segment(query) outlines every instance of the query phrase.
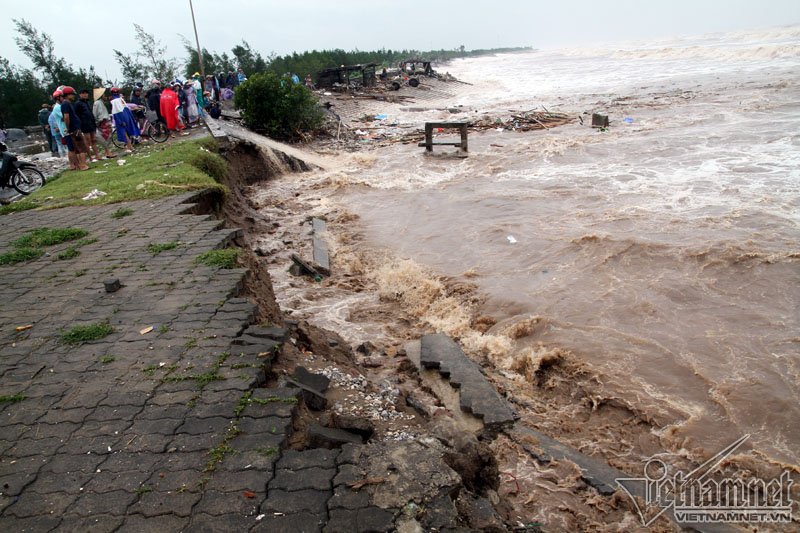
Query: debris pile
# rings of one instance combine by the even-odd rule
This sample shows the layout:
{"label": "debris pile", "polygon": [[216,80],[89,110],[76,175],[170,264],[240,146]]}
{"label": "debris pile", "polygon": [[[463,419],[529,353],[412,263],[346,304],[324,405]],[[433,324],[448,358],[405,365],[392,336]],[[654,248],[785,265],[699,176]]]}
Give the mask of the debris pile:
{"label": "debris pile", "polygon": [[548,129],[566,124],[574,121],[574,117],[561,113],[552,113],[546,110],[542,111],[533,110],[514,114],[508,119],[485,117],[471,122],[470,129],[476,131],[483,131],[493,129],[497,130],[500,129],[508,131],[519,131],[523,132],[527,131],[543,129]]}

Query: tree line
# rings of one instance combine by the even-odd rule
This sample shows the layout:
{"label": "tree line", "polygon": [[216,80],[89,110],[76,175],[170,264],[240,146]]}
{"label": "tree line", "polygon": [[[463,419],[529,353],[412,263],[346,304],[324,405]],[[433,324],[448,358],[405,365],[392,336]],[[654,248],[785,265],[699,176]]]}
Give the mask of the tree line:
{"label": "tree line", "polygon": [[[51,95],[58,85],[69,85],[77,89],[113,85],[128,89],[138,82],[147,85],[150,80],[157,79],[163,82],[190,77],[201,70],[196,50],[186,38],[182,37],[185,56],[184,60],[166,56],[167,46],[137,23],[133,25],[138,49],[127,52],[113,49],[123,79],[103,80],[92,67],[75,67],[55,52],[55,44],[49,35],[39,31],[30,23],[23,19],[14,19],[15,43],[33,65],[32,70],[13,64],[7,59],[0,56],[0,128],[19,127],[35,124],[37,111],[43,103],[51,101]],[[461,46],[453,50],[438,50],[430,51],[381,49],[375,51],[315,50],[279,56],[273,53],[265,57],[243,40],[228,52],[219,52],[202,49],[204,73],[217,75],[242,69],[248,77],[255,74],[272,72],[278,76],[288,73],[297,73],[301,78],[310,73],[316,81],[316,73],[322,69],[343,65],[375,63],[380,67],[392,67],[407,59],[416,58],[437,62],[457,58],[524,50],[528,48],[507,48],[468,50]]]}

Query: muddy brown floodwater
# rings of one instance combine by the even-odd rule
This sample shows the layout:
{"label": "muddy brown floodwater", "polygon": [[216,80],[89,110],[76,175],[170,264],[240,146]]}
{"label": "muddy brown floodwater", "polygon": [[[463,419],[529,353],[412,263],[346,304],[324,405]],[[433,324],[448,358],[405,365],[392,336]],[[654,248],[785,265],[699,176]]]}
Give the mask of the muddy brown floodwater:
{"label": "muddy brown floodwater", "polygon": [[[350,154],[325,154],[323,170],[282,176],[250,194],[262,211],[282,224],[260,242],[273,252],[271,273],[282,309],[337,332],[355,346],[366,341],[396,350],[424,332],[443,331],[455,337],[518,411],[523,422],[633,475],[640,475],[645,461],[656,454],[675,468],[691,468],[746,434],[746,445],[720,467],[725,475],[776,477],[783,470],[800,473],[800,221],[800,114],[796,44],[759,44],[759,36],[737,37],[737,54],[729,55],[726,41],[684,49],[563,52],[465,60],[451,66],[462,80],[477,72],[502,72],[496,80],[482,77],[448,102],[464,104],[465,112],[533,109],[538,101],[559,112],[608,111],[612,117],[611,130],[602,133],[578,123],[538,132],[493,131],[470,135],[470,157],[425,156],[417,146],[397,144]],[[616,523],[611,529],[633,530],[632,513],[616,509],[621,502],[591,494],[567,464],[557,463],[550,471],[521,457],[518,444],[502,436],[492,445],[505,471],[501,493],[517,512],[562,530]],[[288,275],[288,248],[308,254],[311,215],[327,218],[334,276],[316,285]],[[423,111],[392,107],[389,120],[405,125],[446,117],[439,107]],[[536,103],[523,89],[529,72],[538,72]],[[603,79],[579,76],[588,70],[616,73]],[[769,70],[757,58],[772,49]]]}

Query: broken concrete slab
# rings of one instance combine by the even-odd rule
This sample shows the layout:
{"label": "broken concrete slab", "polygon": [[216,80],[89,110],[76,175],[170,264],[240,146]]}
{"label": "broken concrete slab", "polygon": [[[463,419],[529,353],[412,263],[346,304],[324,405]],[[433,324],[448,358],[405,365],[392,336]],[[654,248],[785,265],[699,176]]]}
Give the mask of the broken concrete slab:
{"label": "broken concrete slab", "polygon": [[[577,450],[542,433],[518,423],[514,427],[511,433],[512,438],[514,433],[527,437],[524,441],[529,443],[531,436],[538,444],[538,451],[529,444],[523,444],[523,448],[536,459],[545,463],[554,460],[565,460],[575,463],[581,470],[583,480],[602,494],[607,496],[615,493],[621,486],[617,479],[631,478],[631,476],[620,470],[610,466],[603,461],[586,455]],[[736,531],[726,524],[713,524],[684,523],[677,521],[676,516],[669,508],[666,513],[672,521],[683,527],[704,533],[721,533]],[[626,484],[625,488],[630,494],[643,499],[645,495],[643,488],[634,484],[629,486]],[[516,439],[519,443],[523,440]]]}
{"label": "broken concrete slab", "polygon": [[276,326],[250,326],[245,332],[245,334],[251,337],[255,337],[261,339],[270,339],[276,341],[285,342],[287,335],[287,330],[288,329]]}
{"label": "broken concrete slab", "polygon": [[446,448],[436,439],[424,437],[418,441],[385,441],[368,444],[364,450],[357,465],[365,472],[364,479],[375,481],[360,490],[370,492],[372,504],[385,509],[393,508],[398,509],[412,501],[421,507],[426,507],[443,494],[450,494],[462,485],[460,476],[442,459]]}
{"label": "broken concrete slab", "polygon": [[322,374],[313,373],[304,367],[300,366],[296,366],[292,375],[294,380],[305,385],[310,388],[320,393],[326,392],[330,383],[330,379]]}
{"label": "broken concrete slab", "polygon": [[483,374],[479,366],[467,357],[456,343],[445,334],[432,334],[421,337],[420,365],[425,368],[437,369],[441,375],[448,379],[451,385],[459,389],[461,409],[482,419],[485,427],[494,433],[514,424],[514,414]]}
{"label": "broken concrete slab", "polygon": [[275,350],[282,345],[282,341],[278,341],[267,338],[263,338],[249,335],[247,331],[243,335],[234,339],[232,344],[238,346],[255,346],[261,351],[267,352]]}
{"label": "broken concrete slab", "polygon": [[346,444],[363,444],[361,436],[342,429],[324,427],[317,424],[312,424],[308,429],[308,434],[309,446],[313,448],[325,448],[329,449],[338,448]]}
{"label": "broken concrete slab", "polygon": [[301,389],[303,400],[310,409],[319,411],[324,410],[327,406],[327,400],[324,394],[305,385],[289,377],[285,377],[286,385]]}
{"label": "broken concrete slab", "polygon": [[330,264],[328,247],[323,235],[326,231],[326,224],[324,220],[315,217],[312,221],[313,234],[312,237],[312,256],[314,263],[318,266],[318,270],[325,275],[330,275]]}
{"label": "broken concrete slab", "polygon": [[372,422],[366,418],[343,413],[341,414],[333,413],[327,418],[326,426],[336,428],[343,429],[359,435],[366,441],[374,434],[375,428]]}

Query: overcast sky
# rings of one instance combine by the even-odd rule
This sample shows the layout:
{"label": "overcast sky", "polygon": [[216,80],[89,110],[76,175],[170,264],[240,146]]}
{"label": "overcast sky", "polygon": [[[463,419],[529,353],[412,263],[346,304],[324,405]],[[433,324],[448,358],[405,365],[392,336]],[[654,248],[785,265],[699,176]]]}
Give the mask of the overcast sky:
{"label": "overcast sky", "polygon": [[[370,50],[381,48],[450,49],[464,44],[468,49],[519,46],[542,48],[581,46],[599,42],[611,42],[780,26],[800,23],[800,0],[524,0],[462,1],[411,0],[193,0],[201,46],[215,52],[228,51],[243,38],[265,56],[274,51],[279,54],[315,49],[334,48]],[[18,65],[31,66],[15,45],[12,18],[25,19],[53,38],[59,54],[76,66],[93,66],[103,78],[116,79],[120,74],[111,49],[129,52],[136,49],[133,22],[141,25],[168,46],[168,56],[185,58],[178,33],[194,41],[189,0],[138,0],[115,2],[92,0],[3,0],[4,14],[0,22],[0,54]]]}

